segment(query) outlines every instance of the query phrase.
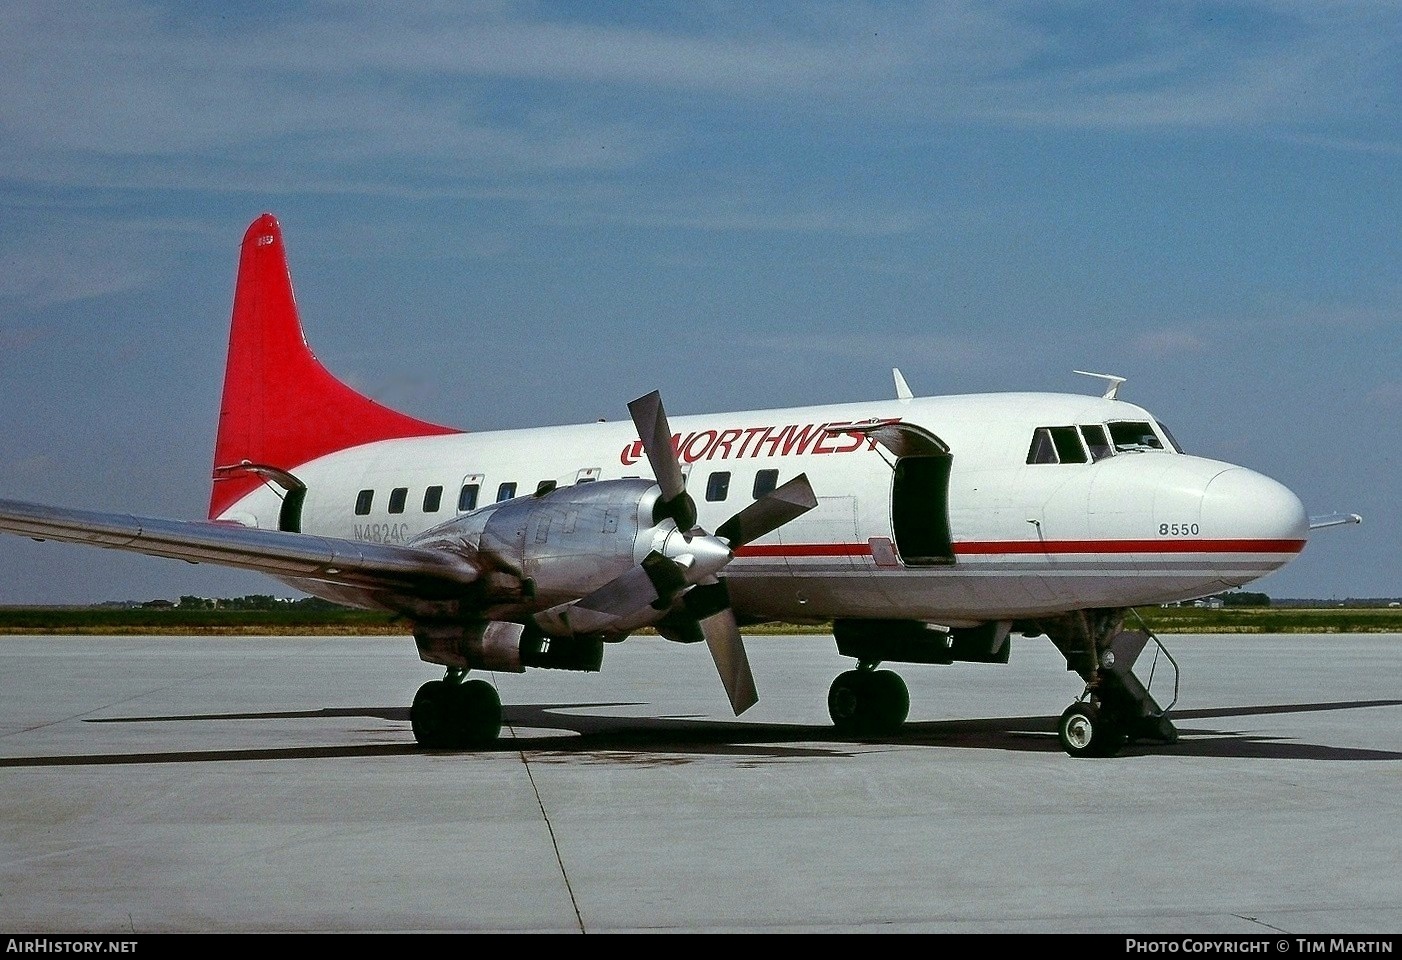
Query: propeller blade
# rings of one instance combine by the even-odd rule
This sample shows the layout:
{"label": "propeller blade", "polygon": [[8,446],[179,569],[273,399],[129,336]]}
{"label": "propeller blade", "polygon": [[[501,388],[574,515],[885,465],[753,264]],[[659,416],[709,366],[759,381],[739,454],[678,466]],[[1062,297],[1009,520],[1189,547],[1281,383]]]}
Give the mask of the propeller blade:
{"label": "propeller blade", "polygon": [[628,404],[628,408],[643,444],[647,458],[660,487],[665,500],[671,501],[685,491],[684,480],[678,460],[672,446],[672,435],[659,392],[655,391]]}
{"label": "propeller blade", "polygon": [[733,613],[728,609],[710,618],[698,621],[718,670],[735,714],[738,716],[758,701],[758,696],[743,642]]}
{"label": "propeller blade", "polygon": [[665,607],[686,584],[683,572],[675,563],[654,550],[641,563],[595,590],[570,606],[566,614],[571,629],[577,633],[590,633],[608,630],[621,620],[650,606]]}
{"label": "propeller blade", "polygon": [[805,473],[801,474],[743,509],[724,522],[716,531],[716,536],[725,540],[735,549],[754,541],[812,509],[818,504]]}
{"label": "propeller blade", "polygon": [[686,594],[685,609],[694,616],[709,649],[736,716],[738,716],[758,701],[758,696],[747,656],[734,614],[730,606],[728,590],[722,578],[698,585]]}
{"label": "propeller blade", "polygon": [[658,517],[666,516],[674,520],[680,530],[689,531],[695,526],[697,514],[694,502],[685,490],[685,481],[679,461],[673,448],[670,426],[661,402],[660,392],[656,391],[631,402],[628,406],[651,467],[659,485],[662,495]]}

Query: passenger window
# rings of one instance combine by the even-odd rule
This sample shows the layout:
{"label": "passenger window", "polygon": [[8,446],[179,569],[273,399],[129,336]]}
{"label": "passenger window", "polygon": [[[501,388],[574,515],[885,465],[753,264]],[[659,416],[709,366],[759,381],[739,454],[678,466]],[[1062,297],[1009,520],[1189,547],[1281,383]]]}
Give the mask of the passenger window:
{"label": "passenger window", "polygon": [[1113,455],[1113,449],[1109,441],[1104,427],[1099,425],[1087,425],[1080,428],[1089,449],[1092,463]]}
{"label": "passenger window", "polygon": [[758,471],[755,479],[752,493],[754,499],[758,499],[773,491],[777,485],[778,469],[767,469]]}
{"label": "passenger window", "polygon": [[460,491],[457,508],[459,512],[468,512],[474,510],[477,504],[479,493],[480,485],[475,483],[463,485]]}
{"label": "passenger window", "polygon": [[1049,428],[1042,427],[1035,430],[1026,463],[1031,464],[1053,464],[1058,462],[1054,444],[1052,440]]}
{"label": "passenger window", "polygon": [[406,486],[392,489],[389,498],[387,510],[391,514],[400,514],[404,512],[408,489]]}
{"label": "passenger window", "polygon": [[714,502],[725,500],[728,494],[728,490],[731,474],[727,471],[721,471],[710,474],[707,484],[706,495],[706,500]]}
{"label": "passenger window", "polygon": [[432,513],[436,512],[440,509],[443,489],[442,486],[431,486],[426,489],[423,501],[423,512],[428,513]]}
{"label": "passenger window", "polygon": [[359,491],[355,505],[355,514],[363,516],[369,514],[372,506],[374,492],[371,488]]}
{"label": "passenger window", "polygon": [[1109,423],[1110,434],[1116,451],[1140,451],[1154,449],[1162,449],[1162,444],[1148,422],[1136,422],[1122,421]]}
{"label": "passenger window", "polygon": [[513,482],[499,484],[496,501],[499,502],[509,500],[515,497],[517,484]]}

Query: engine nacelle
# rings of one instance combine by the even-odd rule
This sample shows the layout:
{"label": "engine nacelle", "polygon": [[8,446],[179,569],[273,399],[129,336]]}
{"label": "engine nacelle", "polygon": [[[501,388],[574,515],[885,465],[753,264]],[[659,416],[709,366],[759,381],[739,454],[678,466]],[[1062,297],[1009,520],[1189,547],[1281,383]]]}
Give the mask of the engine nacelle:
{"label": "engine nacelle", "polygon": [[659,524],[653,518],[659,491],[655,483],[643,478],[577,484],[490,505],[427,531],[412,542],[418,546],[438,546],[469,555],[495,575],[496,587],[488,587],[488,616],[523,621],[529,614],[577,600],[637,565],[674,530],[670,522]]}
{"label": "engine nacelle", "polygon": [[597,638],[549,637],[533,625],[495,621],[466,624],[432,624],[419,626],[414,633],[420,656],[424,661],[458,669],[485,669],[506,672],[523,672],[528,667],[596,672],[601,668],[603,642]]}

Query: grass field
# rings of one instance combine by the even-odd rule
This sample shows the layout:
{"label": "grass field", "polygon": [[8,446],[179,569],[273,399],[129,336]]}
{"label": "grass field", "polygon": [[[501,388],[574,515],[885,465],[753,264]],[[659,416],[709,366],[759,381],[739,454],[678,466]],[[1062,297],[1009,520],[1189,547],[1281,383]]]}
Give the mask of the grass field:
{"label": "grass field", "polygon": [[[242,611],[212,610],[0,607],[0,635],[68,634],[109,635],[293,635],[297,636],[408,635],[408,624],[389,614],[355,610],[310,610]],[[1190,608],[1140,608],[1139,614],[1156,633],[1402,633],[1402,608],[1372,607]],[[811,633],[825,628],[812,626],[764,625],[745,628],[746,633]]]}
{"label": "grass field", "polygon": [[177,609],[47,608],[12,608],[0,608],[0,634],[165,635],[293,635],[297,636],[409,634],[409,627],[389,614],[357,610],[274,610],[270,611]]}
{"label": "grass field", "polygon": [[1140,608],[1140,615],[1151,629],[1159,633],[1402,633],[1402,608],[1374,607],[1247,607],[1214,609],[1183,607],[1158,608]]}

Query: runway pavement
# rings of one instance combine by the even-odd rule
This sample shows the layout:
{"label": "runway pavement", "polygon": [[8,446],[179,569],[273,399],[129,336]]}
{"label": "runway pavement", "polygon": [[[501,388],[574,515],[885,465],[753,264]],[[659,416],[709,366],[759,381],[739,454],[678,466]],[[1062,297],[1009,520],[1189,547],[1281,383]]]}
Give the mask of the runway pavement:
{"label": "runway pavement", "polygon": [[414,746],[406,708],[419,684],[440,674],[419,661],[409,638],[0,637],[0,933],[313,932],[1085,932],[1139,934],[1399,934],[1402,923],[1402,635],[1164,637],[1183,670],[1175,746],[1132,746],[1113,759],[1070,759],[1056,745],[1054,720],[1081,688],[1047,640],[1016,638],[1009,665],[897,666],[911,688],[911,720],[898,736],[869,740],[837,737],[825,713],[828,683],[849,665],[828,636],[749,638],[760,704],[735,719],[705,648],[641,637],[607,648],[601,674],[542,671],[493,675],[507,710],[502,742],[488,750],[428,753]]}

